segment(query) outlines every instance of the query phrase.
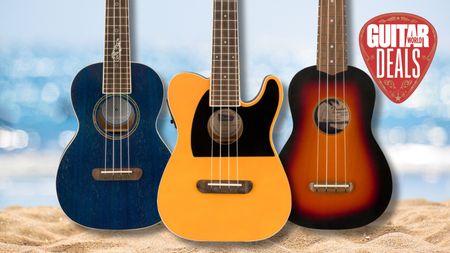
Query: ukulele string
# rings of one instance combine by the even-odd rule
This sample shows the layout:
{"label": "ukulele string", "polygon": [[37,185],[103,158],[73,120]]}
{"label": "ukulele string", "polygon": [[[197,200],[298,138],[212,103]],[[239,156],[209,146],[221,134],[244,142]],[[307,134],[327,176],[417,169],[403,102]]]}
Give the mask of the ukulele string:
{"label": "ukulele string", "polygon": [[318,28],[319,32],[318,53],[318,62],[319,66],[318,67],[319,71],[318,72],[319,76],[318,81],[318,85],[317,112],[317,148],[316,152],[317,156],[316,167],[316,184],[319,184],[319,172],[320,152],[320,114],[321,114],[320,110],[321,106],[320,107],[321,91],[321,76],[322,76],[320,71],[322,63],[321,57],[322,45],[322,38],[321,34],[322,24],[322,9],[323,11],[322,4],[322,0],[320,0],[319,3],[319,23]]}
{"label": "ukulele string", "polygon": [[[120,105],[119,112],[119,117],[120,121],[119,132],[121,133],[123,115],[122,114],[122,105],[123,87],[122,70],[123,72],[122,63],[122,55],[119,50],[119,81],[120,85],[119,96],[119,107]],[[121,40],[122,36],[122,6],[122,0],[119,0],[119,37]],[[120,166],[120,170],[122,173],[123,167],[123,146],[122,148],[123,142],[123,138],[120,137],[120,145],[119,149],[120,155],[119,153]],[[119,41],[122,43],[122,40]]]}
{"label": "ukulele string", "polygon": [[[219,137],[220,141],[219,146],[219,186],[221,189],[222,179],[222,141],[221,143],[222,135],[222,116],[221,118],[223,111],[222,112],[223,104],[223,77],[222,79],[223,71],[222,73],[223,67],[223,60],[221,60],[220,63],[220,74],[219,78],[220,82],[220,113],[218,114],[219,118]],[[223,55],[223,47],[222,43],[223,37],[223,14],[224,2],[220,0],[220,37],[219,44],[221,55],[222,57]]]}
{"label": "ukulele string", "polygon": [[[115,98],[116,92],[114,87],[113,90],[112,102],[113,100],[112,117],[113,117],[112,122],[113,129],[112,134],[112,167],[113,173],[114,175],[115,169],[115,108],[116,110],[115,103]],[[113,36],[113,43],[115,43],[112,50],[113,50],[113,55],[114,55],[116,48],[115,50],[115,45],[117,45],[116,34],[116,4],[114,1],[113,8],[113,29],[114,27]],[[115,75],[116,65],[116,57],[112,57],[113,59],[113,87],[117,86],[116,85]]]}
{"label": "ukulele string", "polygon": [[[239,183],[239,118],[238,109],[240,102],[240,59],[235,59],[234,63],[235,63],[237,67],[236,74],[237,72],[236,81],[236,85],[237,90],[235,110],[236,110],[236,181],[238,185]],[[231,57],[237,58],[239,54],[239,16],[238,8],[239,6],[238,1],[235,1],[234,4],[235,9],[236,28],[235,32],[236,44],[237,48],[236,55]]]}
{"label": "ukulele string", "polygon": [[[210,97],[211,115],[210,120],[211,118],[211,145],[210,168],[210,183],[213,184],[214,160],[214,131],[215,133],[214,123],[215,119],[214,118],[215,94],[216,90],[215,86],[216,78],[214,78],[214,73],[216,69],[216,64],[219,59],[220,61],[221,54],[219,57],[217,54],[215,42],[217,35],[215,23],[215,21],[213,21],[213,36],[212,43],[213,47],[212,72],[212,76],[210,80],[211,84],[210,89]],[[218,6],[216,1],[213,1],[213,16],[216,17],[217,6]]]}
{"label": "ukulele string", "polygon": [[335,185],[337,185],[337,138],[336,136],[338,128],[337,115],[338,110],[337,109],[338,102],[337,85],[337,75],[338,71],[337,58],[338,60],[337,51],[337,32],[338,34],[337,25],[337,4],[338,3],[334,2],[334,20],[333,22],[335,26],[335,37],[333,45],[334,47],[334,59],[333,59],[335,67],[335,78],[334,83],[335,103],[334,108],[335,120],[334,125],[335,123],[334,131],[335,137],[334,135],[335,147]]}
{"label": "ukulele string", "polygon": [[[346,114],[344,118],[344,122],[345,126],[344,131],[344,181],[346,185],[347,183],[347,143],[346,136],[347,128],[346,130],[347,122],[348,112],[346,109]],[[345,70],[346,59],[346,35],[344,31],[343,33],[342,41],[343,49],[343,61],[342,59],[343,69]],[[346,8],[345,4],[345,0],[342,0],[342,26],[343,32],[346,28],[346,23],[345,8]],[[343,72],[343,94],[344,106],[348,105],[347,104],[346,99],[346,88],[345,71],[344,70]]]}
{"label": "ukulele string", "polygon": [[[125,22],[126,20],[127,37],[126,41],[129,51],[128,50],[128,55],[126,55],[126,63],[128,67],[127,69],[126,78],[128,91],[130,94],[126,95],[127,101],[127,117],[131,117],[130,106],[130,97],[131,91],[132,93],[131,80],[131,63],[130,59],[131,55],[131,49],[129,25],[129,0],[125,0],[126,5],[127,9],[126,16]],[[130,169],[130,120],[127,120],[127,167],[129,171]]]}
{"label": "ukulele string", "polygon": [[329,162],[328,160],[328,156],[329,130],[330,126],[329,121],[329,106],[330,108],[329,99],[329,86],[330,60],[330,54],[329,56],[330,50],[329,51],[330,45],[330,0],[328,0],[327,3],[327,67],[326,96],[326,106],[327,104],[326,119],[327,124],[326,131],[326,156],[325,154],[326,160],[326,181],[325,183],[327,188],[328,184],[328,166]]}
{"label": "ukulele string", "polygon": [[[230,189],[230,146],[231,148],[230,141],[230,115],[229,115],[228,116],[227,121],[228,127],[227,125],[227,130],[228,136],[227,134],[228,141],[227,139],[228,146],[227,144],[228,154],[228,160],[227,158],[228,165],[227,163],[228,169],[228,186]],[[230,24],[229,19],[230,1],[227,1],[227,11],[228,11],[225,18],[226,18],[227,26],[227,39],[226,37],[227,42],[226,44],[228,47],[227,51],[228,55],[229,58],[230,56],[230,48],[231,50],[230,41]],[[227,72],[228,70],[227,78],[228,82],[227,89],[227,105],[230,106],[230,91],[231,91],[230,86],[230,61],[228,58],[227,63]],[[228,114],[230,114],[231,110],[229,106],[227,109],[228,110]]]}
{"label": "ukulele string", "polygon": [[107,75],[107,65],[106,67],[108,60],[108,35],[109,23],[110,19],[108,13],[108,1],[106,1],[105,16],[105,43],[105,57],[103,69],[103,87],[105,95],[105,99],[104,101],[106,108],[104,115],[104,125],[105,129],[104,138],[105,142],[104,143],[104,171],[106,171],[107,167],[107,150],[108,146],[107,143],[108,137],[107,139],[108,129],[108,100],[107,102],[108,96],[108,92],[107,81],[109,78]]}

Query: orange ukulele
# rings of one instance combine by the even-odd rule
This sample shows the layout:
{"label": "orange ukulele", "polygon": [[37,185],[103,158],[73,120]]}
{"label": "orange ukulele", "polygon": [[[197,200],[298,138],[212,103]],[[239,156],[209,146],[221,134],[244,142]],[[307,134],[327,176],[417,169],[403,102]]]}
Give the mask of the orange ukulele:
{"label": "orange ukulele", "polygon": [[212,76],[210,80],[195,74],[187,73],[179,74],[172,80],[168,92],[169,105],[179,132],[177,145],[163,175],[159,188],[158,207],[161,218],[170,231],[183,238],[198,241],[256,241],[270,237],[280,230],[287,221],[291,208],[291,199],[289,183],[272,141],[272,129],[282,103],[282,86],[277,78],[270,76],[266,78],[260,94],[252,103],[240,102],[239,77],[238,1],[214,0],[214,19]]}
{"label": "orange ukulele", "polygon": [[290,85],[289,99],[293,120],[293,132],[280,155],[291,185],[293,205],[290,220],[302,226],[325,229],[342,229],[358,227],[370,223],[382,214],[390,201],[392,189],[392,181],[389,167],[383,154],[371,132],[371,122],[375,98],[375,91],[373,83],[369,76],[360,70],[347,65],[345,0],[320,0],[319,19],[318,54],[317,66],[304,69],[295,76]]}

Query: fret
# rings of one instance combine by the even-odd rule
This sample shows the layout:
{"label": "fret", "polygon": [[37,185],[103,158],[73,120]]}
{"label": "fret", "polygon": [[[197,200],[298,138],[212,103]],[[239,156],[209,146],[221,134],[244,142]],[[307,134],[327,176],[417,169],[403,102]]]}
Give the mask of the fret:
{"label": "fret", "polygon": [[213,55],[218,55],[216,56],[225,55],[235,55],[235,57],[236,57],[238,53],[239,47],[235,46],[236,47],[220,46],[213,46]]}
{"label": "fret", "polygon": [[327,35],[329,36],[319,36],[318,39],[318,43],[323,44],[329,44],[334,43],[332,44],[341,43],[343,44],[346,43],[347,35],[345,34],[339,34],[331,32]]}
{"label": "fret", "polygon": [[319,64],[321,65],[317,65],[319,66],[323,68],[323,69],[330,68],[345,68],[348,66],[345,64],[338,64],[336,65],[332,64],[334,65],[326,64]]}
{"label": "fret", "polygon": [[130,94],[131,92],[131,88],[126,88],[128,89],[103,89],[103,93],[108,94]]}
{"label": "fret", "polygon": [[[237,73],[238,68],[236,67],[230,67],[225,66],[221,67],[213,67],[213,71],[212,72],[213,74],[217,74],[222,73],[224,75],[229,75],[227,76],[233,75],[237,75]],[[231,71],[229,70],[234,70],[236,73],[230,73]]]}
{"label": "fret", "polygon": [[111,59],[111,57],[107,58],[104,63],[105,64],[104,68],[113,69],[126,69],[124,70],[128,71],[131,61],[129,60],[124,61],[116,62]]}
{"label": "fret", "polygon": [[119,88],[109,88],[107,89],[103,89],[103,92],[109,94],[127,94],[131,93],[131,88],[117,89]]}
{"label": "fret", "polygon": [[228,100],[232,101],[238,96],[236,95],[218,95],[210,94],[210,97],[214,99],[220,99],[224,101]]}
{"label": "fret", "polygon": [[117,74],[119,73],[115,74],[112,74],[108,73],[107,75],[105,72],[104,78],[107,79],[122,80],[122,79],[124,80],[128,80],[130,79],[130,75],[127,73]]}
{"label": "fret", "polygon": [[110,34],[107,34],[107,37],[112,37],[114,38],[116,36],[126,35],[127,37],[129,34],[129,32],[125,32],[127,31],[123,32],[110,32]]}
{"label": "fret", "polygon": [[229,102],[223,102],[212,100],[211,101],[210,106],[215,107],[238,107],[240,106],[240,102],[231,101]]}
{"label": "fret", "polygon": [[228,61],[224,62],[218,61],[220,62],[214,61],[213,66],[214,69],[220,69],[222,67],[231,69],[229,68],[231,68],[235,69],[239,67],[239,64],[235,61]]}
{"label": "fret", "polygon": [[[225,25],[232,27],[237,27],[238,23],[238,20],[234,19],[231,19],[228,15],[226,19],[221,18],[213,21],[214,28],[218,25],[222,26]],[[225,13],[222,13],[218,15],[222,15]]]}
{"label": "fret", "polygon": [[[220,56],[220,55],[224,56],[229,55],[235,55],[233,56],[237,57],[239,56],[237,52],[236,53],[228,52],[220,53],[222,52],[214,52],[216,53],[212,53],[216,56]],[[231,59],[233,59],[232,57]]]}
{"label": "fret", "polygon": [[237,44],[238,40],[238,35],[237,30],[231,31],[233,30],[228,30],[224,29],[222,30],[216,30],[213,34],[215,38],[214,41],[213,39],[214,44],[219,45],[223,44],[223,40],[229,40],[231,41],[227,43],[230,44]]}
{"label": "fret", "polygon": [[104,95],[105,94],[112,95],[116,95],[131,94],[131,89],[117,90],[109,89],[111,90],[103,90]]}
{"label": "fret", "polygon": [[214,101],[215,99],[219,100],[216,102],[221,103],[225,103],[227,104],[234,103],[236,98],[231,99],[229,98],[216,98],[212,97],[210,98]]}
{"label": "fret", "polygon": [[109,79],[104,81],[108,82],[103,86],[108,89],[111,88],[118,88],[122,89],[131,87],[130,79],[126,79],[120,80],[118,79],[113,81]]}
{"label": "fret", "polygon": [[230,97],[239,95],[239,90],[235,90],[237,89],[233,90],[217,90],[213,92],[211,92],[211,96],[225,96]]}
{"label": "fret", "polygon": [[329,24],[318,25],[319,30],[328,31],[328,30],[333,31],[345,32],[346,30],[346,25],[337,25],[333,24],[327,25]]}
{"label": "fret", "polygon": [[131,86],[123,87],[119,87],[116,86],[112,87],[104,87],[103,90],[105,92],[118,92],[122,93],[125,92],[127,93],[131,91]]}
{"label": "fret", "polygon": [[[230,36],[237,37],[238,34],[236,33],[238,32],[237,28],[214,28],[213,31],[215,36],[217,37],[221,36],[228,37]],[[220,33],[218,32],[222,32],[222,36]]]}
{"label": "fret", "polygon": [[127,74],[104,74],[103,76],[104,80],[112,81],[115,80],[119,81],[124,80],[130,80],[131,78],[131,76]]}
{"label": "fret", "polygon": [[[231,9],[225,10],[220,9],[221,7],[219,3],[218,5],[216,5],[214,12],[216,14],[220,14],[221,11],[224,11],[237,13],[239,11]],[[230,1],[229,1],[230,3],[232,2]],[[234,4],[236,3],[235,1]],[[227,4],[223,4],[225,5]],[[223,6],[225,7],[227,6]]]}
{"label": "fret", "polygon": [[213,94],[226,94],[224,93],[231,94],[235,94],[235,95],[240,93],[239,90],[235,89],[237,90],[216,90],[210,93]]}
{"label": "fret", "polygon": [[106,11],[107,16],[108,14],[107,21],[113,19],[127,19],[128,17],[128,10],[125,8],[114,8],[116,9],[111,8]]}
{"label": "fret", "polygon": [[111,84],[108,84],[104,85],[104,88],[107,89],[127,89],[131,88],[131,85],[129,84],[122,85],[115,83]]}
{"label": "fret", "polygon": [[213,53],[213,60],[218,61],[216,62],[225,61],[234,61],[238,62],[239,55],[234,53]]}
{"label": "fret", "polygon": [[226,53],[231,52],[235,52],[236,54],[239,47],[235,45],[213,45],[213,52],[217,52],[220,53],[220,51],[229,50],[231,50],[226,52]]}
{"label": "fret", "polygon": [[236,20],[237,18],[237,12],[228,10],[225,10],[221,11],[216,11],[216,16],[219,17],[221,17],[216,21],[223,21],[232,20]]}
{"label": "fret", "polygon": [[120,88],[127,87],[131,85],[130,82],[130,78],[115,78],[114,81],[111,77],[110,79],[107,78],[104,80],[108,83],[105,83],[104,87],[108,87],[108,88],[112,87],[116,87]]}
{"label": "fret", "polygon": [[337,0],[335,1],[339,3],[334,3],[326,4],[327,0],[320,0],[321,2],[320,8],[321,6],[322,8],[323,14],[327,14],[329,10],[330,13],[337,13],[341,15],[344,15],[345,10],[345,6],[343,9],[341,0]]}
{"label": "fret", "polygon": [[213,40],[213,46],[236,46],[238,45],[238,41],[237,34],[233,34],[235,35],[231,36],[232,35],[228,36],[226,35],[222,36],[215,34],[216,38],[214,39]]}
{"label": "fret", "polygon": [[[117,69],[121,68],[128,69],[129,66],[131,62],[128,56],[126,60],[121,59],[121,61],[114,61],[110,56],[104,61],[105,65],[105,68]],[[122,58],[124,58],[123,56]]]}
{"label": "fret", "polygon": [[107,86],[105,85],[103,90],[129,90],[131,89],[131,85],[117,86],[118,85],[111,86]]}
{"label": "fret", "polygon": [[103,80],[109,80],[107,81],[114,80],[120,81],[123,80],[131,80],[130,75],[117,75],[105,74],[103,78],[105,79]]}
{"label": "fret", "polygon": [[[224,88],[224,87],[228,89],[234,88],[236,88],[234,89],[239,88],[239,83],[233,84],[229,83],[231,84],[225,84],[227,85],[223,84],[226,83],[220,80],[216,80],[212,79],[212,86],[216,89],[220,90],[220,88]],[[240,80],[235,80],[238,81]]]}
{"label": "fret", "polygon": [[130,76],[129,72],[106,72],[105,70],[103,77],[109,79],[126,79],[130,79],[131,75]]}
{"label": "fret", "polygon": [[128,73],[129,72],[129,68],[130,62],[120,64],[116,64],[119,66],[112,66],[110,65],[115,65],[113,64],[115,63],[111,64],[112,62],[111,61],[107,61],[106,63],[105,61],[105,65],[104,68],[107,69],[116,70],[118,69]]}
{"label": "fret", "polygon": [[228,49],[237,50],[238,48],[238,46],[236,45],[231,45],[226,44],[222,45],[213,45],[213,49],[215,50]]}
{"label": "fret", "polygon": [[130,64],[131,63],[130,58],[127,54],[127,56],[123,55],[118,59],[113,59],[111,54],[110,53],[108,57],[104,59],[105,66],[103,67],[113,69],[124,68],[128,69],[128,68]]}
{"label": "fret", "polygon": [[226,106],[230,105],[234,106],[235,105],[239,105],[240,103],[240,101],[236,101],[235,99],[217,98],[212,98],[211,96],[211,103],[215,105],[219,105]]}
{"label": "fret", "polygon": [[[128,34],[114,34],[112,33],[105,36],[105,43],[108,47],[115,44],[117,41],[117,39],[120,39],[120,43],[123,44],[125,43],[128,44],[130,43]],[[127,47],[126,49],[128,49]]]}
{"label": "fret", "polygon": [[211,77],[214,83],[218,83],[224,85],[222,86],[226,86],[233,85],[233,83],[237,83],[238,80],[239,82],[239,74],[231,75],[227,75],[227,77],[225,78],[220,74],[213,74]]}
{"label": "fret", "polygon": [[213,60],[213,66],[218,66],[222,65],[219,63],[223,63],[221,64],[226,65],[232,63],[238,65],[239,65],[238,61],[237,63],[235,59],[230,59],[232,60]]}

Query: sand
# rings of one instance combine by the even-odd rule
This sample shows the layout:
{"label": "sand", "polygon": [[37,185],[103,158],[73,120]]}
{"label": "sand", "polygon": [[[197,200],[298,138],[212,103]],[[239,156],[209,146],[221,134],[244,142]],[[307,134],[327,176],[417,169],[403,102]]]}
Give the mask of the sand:
{"label": "sand", "polygon": [[271,239],[254,243],[199,243],[186,241],[173,235],[161,224],[143,230],[122,232],[103,232],[85,229],[71,222],[59,208],[45,207],[24,208],[20,207],[10,207],[0,211],[0,252],[153,252],[191,253],[196,252],[334,252],[356,252],[360,253],[375,252],[450,252],[450,202],[444,203],[434,203],[423,200],[409,200],[390,207],[386,213],[376,222],[361,228],[343,231],[323,231],[307,229],[288,223],[282,231]]}

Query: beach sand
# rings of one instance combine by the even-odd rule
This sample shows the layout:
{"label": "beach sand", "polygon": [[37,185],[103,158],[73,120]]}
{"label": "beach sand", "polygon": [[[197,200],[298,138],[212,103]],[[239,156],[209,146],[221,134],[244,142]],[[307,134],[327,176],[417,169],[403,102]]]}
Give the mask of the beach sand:
{"label": "beach sand", "polygon": [[268,240],[252,243],[204,243],[190,242],[179,238],[172,234],[161,224],[143,230],[122,232],[103,232],[85,229],[70,221],[59,208],[47,207],[35,207],[31,208],[13,207],[7,208],[0,211],[0,252],[149,252],[153,253],[162,252],[184,253],[203,252],[341,252],[347,253],[352,252],[364,253],[373,252],[450,252],[450,202],[444,203],[434,203],[423,200],[409,200],[401,202],[397,205],[391,205],[387,212],[377,221],[367,226],[357,229],[341,231],[323,231],[307,229],[288,223],[281,232]]}

